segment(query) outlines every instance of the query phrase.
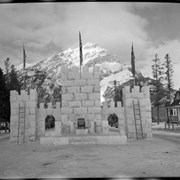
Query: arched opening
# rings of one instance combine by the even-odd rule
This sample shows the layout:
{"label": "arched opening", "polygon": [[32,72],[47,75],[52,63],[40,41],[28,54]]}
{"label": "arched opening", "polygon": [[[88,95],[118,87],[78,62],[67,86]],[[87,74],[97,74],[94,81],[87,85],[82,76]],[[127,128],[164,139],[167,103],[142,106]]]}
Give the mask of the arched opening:
{"label": "arched opening", "polygon": [[51,130],[55,128],[55,120],[54,116],[51,115],[47,115],[45,119],[45,130]]}
{"label": "arched opening", "polygon": [[109,115],[108,118],[108,123],[111,127],[115,127],[118,128],[118,118],[116,114],[114,113],[113,113]]}

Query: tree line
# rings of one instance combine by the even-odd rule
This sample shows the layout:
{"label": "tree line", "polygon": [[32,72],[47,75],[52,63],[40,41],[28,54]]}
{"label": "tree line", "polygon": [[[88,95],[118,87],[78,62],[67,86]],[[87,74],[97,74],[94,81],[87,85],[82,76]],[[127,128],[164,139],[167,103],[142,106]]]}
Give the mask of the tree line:
{"label": "tree line", "polygon": [[9,122],[10,120],[10,92],[11,90],[15,90],[19,92],[20,94],[21,87],[15,68],[13,64],[11,66],[10,61],[10,60],[11,59],[7,58],[4,63],[5,67],[5,73],[0,67],[0,121],[3,122]]}
{"label": "tree line", "polygon": [[155,54],[155,56],[153,60],[152,70],[152,74],[154,79],[151,84],[151,89],[150,93],[154,96],[153,102],[153,106],[157,108],[157,123],[159,124],[160,119],[159,116],[159,110],[160,106],[170,107],[171,104],[173,100],[174,91],[173,88],[174,86],[172,78],[173,76],[173,68],[172,61],[169,55],[170,54],[166,54],[164,58],[164,61],[160,61],[162,60],[158,57],[158,54]]}
{"label": "tree line", "polygon": [[[128,81],[123,84],[116,87],[115,86],[112,95],[115,102],[120,101],[122,101],[122,88],[127,85],[130,85],[131,88],[133,88],[134,84],[141,87],[145,85],[150,85],[150,97],[151,103],[153,107],[157,108],[157,122],[159,125],[160,119],[160,114],[159,116],[160,107],[169,107],[170,109],[170,104],[172,103],[174,92],[173,86],[174,86],[172,78],[173,76],[173,68],[172,61],[169,55],[170,54],[166,54],[163,62],[158,56],[158,54],[155,54],[155,56],[152,61],[153,63],[151,67],[152,69],[152,73],[153,79],[148,78],[144,78],[141,74],[137,76],[134,75],[132,76],[134,77],[135,76],[135,83],[132,79]],[[108,93],[105,90],[105,96],[103,97],[109,97]],[[133,74],[136,72],[133,73],[133,67],[131,70]]]}
{"label": "tree line", "polygon": [[[9,58],[7,58],[4,62],[4,72],[0,67],[0,122],[10,122],[10,110],[11,112],[10,105],[10,91],[12,90],[16,90],[20,95],[20,91],[23,89],[29,93],[30,89],[36,89],[36,90],[38,94],[38,105],[41,101],[42,102],[46,104],[49,102],[53,102],[54,103],[57,101],[61,102],[61,86],[55,86],[53,81],[48,76],[46,71],[42,71],[35,69],[34,68],[33,75],[28,75],[27,70],[24,75],[23,72],[16,70],[15,66],[11,63]],[[45,82],[46,84],[48,80],[48,89],[44,86],[43,85]]]}

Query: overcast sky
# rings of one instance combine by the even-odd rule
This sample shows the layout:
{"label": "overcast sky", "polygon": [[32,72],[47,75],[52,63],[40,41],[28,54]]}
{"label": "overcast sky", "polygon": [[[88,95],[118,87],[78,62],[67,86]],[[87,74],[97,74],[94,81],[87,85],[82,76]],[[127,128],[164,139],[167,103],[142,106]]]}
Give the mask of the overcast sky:
{"label": "overcast sky", "polygon": [[0,65],[2,68],[4,60],[8,57],[14,65],[19,65],[22,61],[22,45],[24,42],[27,56],[27,62],[30,63],[41,60],[49,56],[67,49],[68,48],[74,48],[78,47],[78,31],[81,31],[83,44],[87,42],[97,43],[101,47],[106,49],[112,54],[119,56],[122,63],[130,64],[131,46],[133,40],[134,50],[136,60],[136,69],[140,70],[145,75],[151,75],[152,59],[157,52],[163,62],[166,54],[169,53],[174,66],[174,79],[175,88],[180,88],[180,33],[180,4],[168,3],[117,2],[79,2],[73,3],[67,2],[69,3],[42,3],[12,4],[0,4]]}

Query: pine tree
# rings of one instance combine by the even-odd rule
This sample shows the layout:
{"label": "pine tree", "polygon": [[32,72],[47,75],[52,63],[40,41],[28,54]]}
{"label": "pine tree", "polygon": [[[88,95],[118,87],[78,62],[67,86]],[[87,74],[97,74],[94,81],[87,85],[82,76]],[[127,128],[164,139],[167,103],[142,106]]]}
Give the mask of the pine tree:
{"label": "pine tree", "polygon": [[53,91],[52,98],[56,100],[57,102],[61,102],[61,97],[62,99],[61,94],[61,86],[56,86]]}
{"label": "pine tree", "polygon": [[0,69],[0,85],[1,83],[0,88],[0,122],[1,120],[5,121],[9,121],[10,116],[9,118],[10,113],[9,108],[11,107],[9,107],[10,105],[8,99],[8,92],[6,88],[5,78],[3,72],[1,68]]}
{"label": "pine tree", "polygon": [[173,72],[173,67],[172,62],[169,56],[169,54],[166,54],[165,59],[164,65],[165,67],[165,78],[166,82],[167,94],[167,101],[168,101],[167,105],[170,107],[171,101],[172,103],[172,99],[171,92],[173,88],[173,83],[172,78],[173,74],[174,70]]}
{"label": "pine tree", "polygon": [[10,59],[8,58],[4,61],[5,69],[5,73],[8,74],[9,74],[10,70]]}
{"label": "pine tree", "polygon": [[[29,74],[27,71],[26,78],[26,90],[29,91],[31,89],[36,89],[38,96],[38,104],[45,101],[50,102],[50,96],[45,88],[42,86],[46,79],[48,79],[47,73],[44,71],[37,70],[33,70],[33,74],[29,75],[27,74]],[[21,83],[23,86],[24,82],[24,78],[22,77],[21,77]]]}
{"label": "pine tree", "polygon": [[11,67],[10,78],[9,90],[15,90],[19,92],[17,93],[20,93],[21,87],[21,85],[18,79],[18,76],[15,68],[13,64]]}
{"label": "pine tree", "polygon": [[4,61],[5,71],[5,77],[6,85],[7,89],[9,89],[10,79],[10,59],[8,58]]}
{"label": "pine tree", "polygon": [[157,122],[159,125],[159,108],[161,104],[161,95],[164,90],[163,87],[163,73],[164,75],[163,71],[164,69],[163,65],[158,57],[157,53],[156,55],[155,53],[155,58],[153,60],[152,71],[153,77],[155,80],[156,81],[152,81],[153,88],[151,88],[151,95],[154,95],[155,97],[154,106],[157,107]]}

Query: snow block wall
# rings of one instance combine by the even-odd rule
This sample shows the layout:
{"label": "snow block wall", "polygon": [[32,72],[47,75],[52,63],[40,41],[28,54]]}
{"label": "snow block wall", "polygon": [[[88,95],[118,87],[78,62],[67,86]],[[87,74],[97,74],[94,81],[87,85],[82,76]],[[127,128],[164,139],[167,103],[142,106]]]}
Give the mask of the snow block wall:
{"label": "snow block wall", "polygon": [[47,103],[47,105],[46,109],[44,103],[40,103],[40,106],[37,110],[37,137],[45,136],[45,120],[48,115],[52,115],[55,119],[55,130],[53,135],[56,136],[61,136],[61,115],[60,102],[56,102],[55,106],[51,103]]}
{"label": "snow block wall", "polygon": [[20,96],[17,91],[11,91],[10,94],[11,112],[10,127],[11,131],[10,136],[10,141],[13,142],[20,143],[20,144],[24,142],[35,141],[36,137],[36,124],[37,104],[37,94],[35,90],[30,90],[30,94],[28,95],[26,91],[22,90],[21,89]]}
{"label": "snow block wall", "polygon": [[62,106],[61,110],[62,116],[61,115],[62,121],[62,133],[65,134],[73,134],[77,128],[77,122],[78,118],[84,118],[85,120],[85,125],[88,130],[88,133],[101,133],[101,113],[100,90],[100,81],[99,77],[100,73],[99,71],[99,67],[95,66],[91,72],[88,67],[84,66],[80,75],[80,73],[77,67],[73,67],[69,69],[65,66],[63,67],[62,68]]}
{"label": "snow block wall", "polygon": [[126,134],[128,138],[134,138],[136,137],[135,130],[135,124],[133,108],[133,99],[136,104],[138,100],[139,100],[141,115],[143,132],[146,137],[152,137],[152,132],[151,125],[152,121],[151,116],[151,109],[150,96],[149,87],[147,86],[142,87],[140,93],[140,88],[139,86],[135,86],[130,93],[130,86],[125,86],[123,90],[123,98],[124,112],[125,124],[126,130]]}
{"label": "snow block wall", "polygon": [[78,118],[85,118],[85,128],[88,129],[88,134],[110,134],[109,130],[108,119],[108,115],[115,113],[118,118],[119,135],[125,135],[129,138],[136,138],[135,124],[133,106],[133,99],[136,104],[139,100],[140,107],[143,130],[144,135],[147,137],[152,137],[151,121],[151,109],[149,87],[145,86],[141,88],[141,92],[139,86],[135,86],[130,92],[130,86],[125,86],[123,90],[123,108],[121,102],[118,103],[116,108],[113,101],[108,107],[106,101],[101,108],[100,96],[100,71],[98,66],[93,67],[92,71],[86,66],[82,69],[81,75],[77,67],[67,68],[65,65],[62,69],[62,104],[57,102],[55,107],[49,102],[47,108],[45,108],[43,103],[39,103],[41,107],[37,108],[37,92],[34,90],[30,90],[30,94],[23,90],[22,90],[20,96],[17,91],[11,91],[10,97],[11,105],[11,113],[10,126],[11,130],[10,139],[11,142],[22,143],[24,142],[35,141],[37,137],[47,136],[47,135],[45,131],[45,120],[48,115],[53,115],[55,119],[55,129],[52,134],[48,136],[58,136],[67,135],[76,133]]}
{"label": "snow block wall", "polygon": [[117,107],[115,107],[115,103],[113,102],[111,102],[110,107],[108,106],[106,100],[103,104],[102,110],[101,112],[102,124],[103,134],[109,134],[109,128],[110,126],[108,124],[108,119],[109,115],[113,114],[114,112],[118,118],[118,122],[119,134],[121,135],[125,135],[125,125],[124,110],[124,106],[123,108],[121,102],[117,102]]}

